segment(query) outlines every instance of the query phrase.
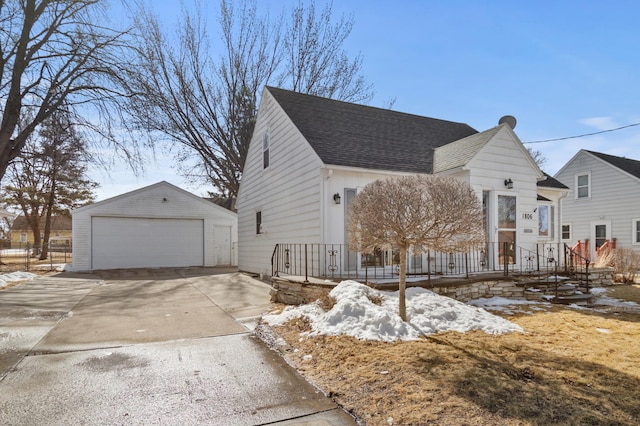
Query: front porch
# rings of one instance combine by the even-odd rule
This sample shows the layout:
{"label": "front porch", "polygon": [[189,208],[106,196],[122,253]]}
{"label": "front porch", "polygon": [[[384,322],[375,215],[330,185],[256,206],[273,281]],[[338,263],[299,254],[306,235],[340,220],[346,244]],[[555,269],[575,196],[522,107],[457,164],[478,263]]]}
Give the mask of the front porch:
{"label": "front porch", "polygon": [[[593,286],[612,285],[613,271],[609,268],[589,269],[590,261],[566,245],[554,244],[539,244],[535,251],[489,243],[480,248],[464,253],[425,253],[418,262],[415,256],[408,256],[407,287],[422,287],[463,302],[484,297],[526,298],[532,300],[543,298],[561,303],[590,302],[590,290]],[[364,265],[350,270],[340,261],[355,255],[343,245],[303,244],[277,244],[272,255],[272,300],[288,304],[309,303],[327,294],[339,282],[346,279],[356,280],[378,289],[397,290],[399,282],[398,264],[392,251],[382,254],[374,266],[368,266],[369,256],[361,256]],[[388,258],[392,264],[384,263]]]}

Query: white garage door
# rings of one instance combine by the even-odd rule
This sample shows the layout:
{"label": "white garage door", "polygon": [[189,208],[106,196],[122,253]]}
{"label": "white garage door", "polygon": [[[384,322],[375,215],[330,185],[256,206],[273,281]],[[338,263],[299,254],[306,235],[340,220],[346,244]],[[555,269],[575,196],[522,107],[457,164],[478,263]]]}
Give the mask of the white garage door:
{"label": "white garage door", "polygon": [[204,221],[197,219],[177,219],[167,218],[159,219],[137,218],[92,217],[92,269],[140,268],[147,267],[171,267],[204,266]]}

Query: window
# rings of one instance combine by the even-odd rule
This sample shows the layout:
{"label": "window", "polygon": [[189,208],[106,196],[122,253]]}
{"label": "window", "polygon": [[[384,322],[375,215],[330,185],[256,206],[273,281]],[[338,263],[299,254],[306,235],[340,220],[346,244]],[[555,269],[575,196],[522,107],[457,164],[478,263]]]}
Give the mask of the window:
{"label": "window", "polygon": [[571,240],[571,225],[569,224],[563,224],[562,227],[562,237],[561,235],[562,240]]}
{"label": "window", "polygon": [[540,237],[550,237],[550,231],[549,227],[550,223],[549,212],[549,206],[542,205],[544,206],[538,206],[538,220],[539,224],[538,225],[539,231],[538,233]]}
{"label": "window", "polygon": [[24,233],[24,232],[20,234],[20,242],[25,243],[28,241],[27,238],[27,233]]}
{"label": "window", "polygon": [[256,234],[261,234],[262,232],[262,224],[261,211],[257,211],[259,212],[256,212]]}
{"label": "window", "polygon": [[637,219],[633,219],[632,226],[633,224],[633,228],[632,243],[635,245],[640,245],[640,218],[635,218]]}
{"label": "window", "polygon": [[576,198],[580,199],[581,198],[590,198],[590,174],[582,174],[576,176]]}
{"label": "window", "polygon": [[263,169],[265,169],[269,167],[269,146],[270,142],[269,133],[267,130],[263,135]]}

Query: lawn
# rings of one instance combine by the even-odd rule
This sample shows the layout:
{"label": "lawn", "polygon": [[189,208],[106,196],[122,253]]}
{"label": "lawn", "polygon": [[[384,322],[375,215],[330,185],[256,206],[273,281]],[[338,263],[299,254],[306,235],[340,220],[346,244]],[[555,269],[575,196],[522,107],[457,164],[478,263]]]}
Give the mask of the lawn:
{"label": "lawn", "polygon": [[[584,425],[640,425],[640,314],[624,308],[582,309],[546,304],[517,306],[510,310],[495,313],[522,327],[526,331],[494,335],[478,331],[437,333],[414,341],[385,342],[361,340],[346,336],[327,336],[301,337],[299,333],[310,330],[308,321],[295,318],[284,325],[265,329],[281,338],[275,346],[301,373],[366,425],[410,425],[417,424],[460,425],[540,425],[551,424]],[[640,302],[640,286],[623,286],[609,291],[609,296]]]}

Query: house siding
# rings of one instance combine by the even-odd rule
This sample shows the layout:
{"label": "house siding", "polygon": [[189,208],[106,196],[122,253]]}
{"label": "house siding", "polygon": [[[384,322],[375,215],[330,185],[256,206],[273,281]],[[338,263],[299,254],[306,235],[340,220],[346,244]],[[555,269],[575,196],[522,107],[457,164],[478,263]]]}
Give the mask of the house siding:
{"label": "house siding", "polygon": [[[271,271],[271,256],[276,243],[321,243],[322,237],[321,210],[321,174],[322,162],[284,112],[265,89],[262,96],[258,117],[248,152],[237,202],[238,209],[239,257],[238,266],[240,270],[269,275]],[[268,131],[270,143],[269,149],[270,163],[268,169],[263,169],[263,151],[262,142],[263,134]],[[256,234],[256,214],[261,211],[264,233]]]}
{"label": "house siding", "polygon": [[[640,180],[585,151],[580,151],[554,177],[572,189],[563,201],[563,223],[571,225],[571,239],[569,244],[573,245],[579,240],[592,239],[592,223],[597,222],[610,222],[609,237],[617,239],[617,247],[626,247],[640,251],[640,246],[632,245],[632,219],[640,218]],[[591,197],[584,199],[575,199],[575,175],[590,173]]]}
{"label": "house siding", "polygon": [[[516,244],[521,247],[532,250],[537,242],[537,215],[534,214],[534,210],[537,206],[537,180],[543,176],[540,170],[514,134],[508,128],[503,127],[480,151],[467,165],[469,172],[468,181],[481,197],[483,189],[492,191],[490,200],[493,214],[491,221],[497,229],[497,195],[508,195],[517,197],[517,236]],[[511,179],[513,183],[513,189],[507,189],[504,184],[505,179]],[[497,231],[492,235],[488,235],[488,241],[497,241]],[[532,213],[533,219],[527,219],[522,213]]]}
{"label": "house siding", "polygon": [[[377,180],[385,179],[407,175],[407,173],[386,172],[377,170],[373,171],[369,171],[361,169],[354,169],[334,167],[328,165],[323,172],[324,177],[323,182],[324,194],[322,198],[326,200],[324,214],[325,221],[324,226],[324,243],[331,244],[346,244],[345,236],[346,218],[345,210],[346,194],[346,189],[354,189],[358,192],[367,185]],[[337,193],[341,195],[342,200],[340,205],[336,205],[333,199],[333,195]]]}
{"label": "house siding", "polygon": [[228,227],[231,234],[231,263],[236,264],[237,255],[233,253],[237,240],[237,223],[236,214],[190,193],[165,182],[156,184],[72,211],[73,223],[73,268],[77,271],[88,270],[92,269],[92,217],[144,218],[151,219],[171,218],[176,219],[202,219],[204,223],[204,266],[217,266],[217,250],[214,231],[215,227]]}

